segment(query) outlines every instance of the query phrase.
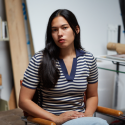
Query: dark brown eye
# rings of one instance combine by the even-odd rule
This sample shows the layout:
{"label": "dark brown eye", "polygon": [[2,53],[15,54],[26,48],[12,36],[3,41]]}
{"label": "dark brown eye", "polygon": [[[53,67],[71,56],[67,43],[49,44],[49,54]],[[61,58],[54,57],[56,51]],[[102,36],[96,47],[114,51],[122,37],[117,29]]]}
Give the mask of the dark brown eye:
{"label": "dark brown eye", "polygon": [[57,29],[52,29],[52,33],[53,32],[57,31]]}
{"label": "dark brown eye", "polygon": [[69,27],[63,27],[63,29],[67,29]]}

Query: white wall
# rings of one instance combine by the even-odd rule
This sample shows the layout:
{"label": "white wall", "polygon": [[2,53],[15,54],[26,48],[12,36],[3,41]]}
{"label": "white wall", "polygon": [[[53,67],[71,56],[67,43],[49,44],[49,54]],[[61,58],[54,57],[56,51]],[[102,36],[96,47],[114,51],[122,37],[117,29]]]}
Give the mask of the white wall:
{"label": "white wall", "polygon": [[[108,24],[118,24],[122,25],[122,21],[120,13],[119,5],[118,0],[61,0],[26,0],[27,4],[29,17],[30,21],[31,29],[34,45],[35,52],[36,52],[44,48],[45,38],[45,33],[48,20],[51,14],[57,9],[63,8],[71,10],[76,16],[81,27],[81,38],[82,46],[87,50],[91,52],[95,55],[102,55],[106,54],[107,50],[106,48],[107,42],[107,30]],[[123,40],[123,32],[121,36],[122,42],[124,42],[125,43]]]}
{"label": "white wall", "polygon": [[2,41],[0,41],[0,74],[2,74],[2,84],[3,88],[4,89],[0,90],[1,91],[0,95],[3,100],[9,101],[11,92],[13,86],[12,75],[13,77],[12,72],[12,68],[10,56],[9,42],[7,41],[8,42]]}
{"label": "white wall", "polygon": [[[10,52],[9,45],[9,41],[0,41],[0,74],[2,74],[2,84],[3,88],[4,89],[0,90],[0,98],[2,98],[4,100],[9,101],[10,96],[13,85],[13,83],[12,78],[13,80],[12,69],[11,61]],[[3,21],[6,21],[6,16],[5,11],[4,0],[0,0],[0,16],[1,16]]]}

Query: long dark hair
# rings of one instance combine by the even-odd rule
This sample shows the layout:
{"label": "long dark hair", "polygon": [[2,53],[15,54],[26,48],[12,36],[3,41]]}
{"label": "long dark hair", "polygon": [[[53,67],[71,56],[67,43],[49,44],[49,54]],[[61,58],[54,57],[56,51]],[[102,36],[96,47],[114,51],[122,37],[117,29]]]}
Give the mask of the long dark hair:
{"label": "long dark hair", "polygon": [[80,31],[77,35],[76,30],[76,26],[80,26],[79,25],[75,16],[72,12],[66,9],[59,9],[57,10],[50,16],[46,32],[46,40],[45,49],[43,51],[43,58],[40,69],[40,78],[44,88],[47,89],[53,88],[56,84],[59,78],[59,71],[57,67],[56,66],[56,60],[58,59],[59,55],[59,48],[55,43],[53,39],[51,33],[52,35],[51,28],[51,24],[54,18],[58,16],[61,16],[65,18],[69,24],[75,34],[74,45],[75,49],[82,49],[80,41]]}

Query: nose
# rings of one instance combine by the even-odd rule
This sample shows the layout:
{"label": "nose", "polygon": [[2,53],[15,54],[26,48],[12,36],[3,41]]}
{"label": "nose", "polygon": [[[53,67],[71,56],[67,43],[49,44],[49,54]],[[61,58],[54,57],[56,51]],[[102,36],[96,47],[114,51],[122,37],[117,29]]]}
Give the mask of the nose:
{"label": "nose", "polygon": [[62,36],[63,34],[63,33],[62,29],[59,29],[58,32],[58,36]]}

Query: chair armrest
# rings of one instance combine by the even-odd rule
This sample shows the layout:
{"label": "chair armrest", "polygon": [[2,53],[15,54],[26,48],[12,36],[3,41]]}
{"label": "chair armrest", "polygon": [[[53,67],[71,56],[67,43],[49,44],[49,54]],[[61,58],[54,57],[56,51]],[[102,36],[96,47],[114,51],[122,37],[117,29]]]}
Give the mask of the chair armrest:
{"label": "chair armrest", "polygon": [[118,116],[123,115],[123,112],[121,111],[109,108],[98,106],[96,110],[96,112],[97,112],[110,115],[114,116]]}
{"label": "chair armrest", "polygon": [[29,122],[38,123],[36,124],[45,125],[57,125],[53,122],[45,119],[39,118],[35,118],[31,116],[28,116],[27,119]]}

